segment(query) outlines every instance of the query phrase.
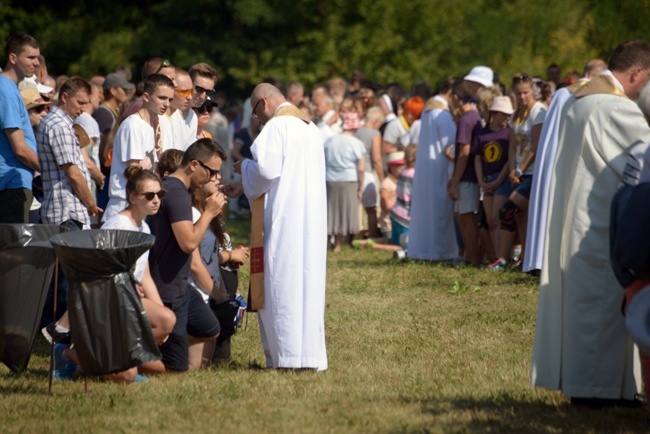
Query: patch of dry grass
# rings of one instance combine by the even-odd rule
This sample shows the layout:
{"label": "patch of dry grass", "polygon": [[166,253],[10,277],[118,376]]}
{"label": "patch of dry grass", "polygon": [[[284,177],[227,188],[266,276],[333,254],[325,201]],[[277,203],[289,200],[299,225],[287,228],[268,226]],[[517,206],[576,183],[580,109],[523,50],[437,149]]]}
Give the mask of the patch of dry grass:
{"label": "patch of dry grass", "polygon": [[[19,377],[0,366],[0,424],[2,432],[269,432],[331,433],[350,432],[428,433],[493,432],[647,432],[647,419],[642,410],[612,409],[597,411],[573,408],[560,393],[531,388],[529,378],[537,299],[537,280],[521,274],[409,262],[393,262],[389,253],[347,249],[328,258],[326,326],[330,369],[322,373],[283,373],[264,369],[256,315],[248,315],[248,327],[233,338],[233,363],[183,375],[153,378],[147,383],[127,386],[91,381],[85,394],[83,381],[54,384],[52,396],[47,394],[48,347],[39,339],[28,371]],[[244,224],[230,224],[237,245],[247,238]],[[247,268],[241,270],[241,289],[247,285]]]}

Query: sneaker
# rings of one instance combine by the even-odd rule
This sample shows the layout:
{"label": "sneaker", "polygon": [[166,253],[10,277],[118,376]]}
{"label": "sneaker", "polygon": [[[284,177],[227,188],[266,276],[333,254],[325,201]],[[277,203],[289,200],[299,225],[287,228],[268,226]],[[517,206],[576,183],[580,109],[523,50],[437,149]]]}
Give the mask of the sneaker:
{"label": "sneaker", "polygon": [[356,239],[351,241],[351,245],[353,248],[357,248],[357,249],[361,247],[361,240]]}
{"label": "sneaker", "polygon": [[495,270],[497,271],[506,269],[507,264],[506,260],[498,259],[494,261],[494,262],[487,266],[487,269],[491,270]]}
{"label": "sneaker", "polygon": [[69,345],[71,344],[70,331],[64,332],[60,332],[56,330],[56,323],[53,322],[47,326],[40,330],[42,334],[51,345],[53,343],[51,342]]}
{"label": "sneaker", "polygon": [[397,260],[401,260],[406,259],[406,251],[404,250],[398,250],[400,251],[395,251],[393,254],[393,259]]}
{"label": "sneaker", "polygon": [[149,380],[150,379],[146,376],[138,373],[135,378],[134,377],[133,383],[139,383],[148,382]]}
{"label": "sneaker", "polygon": [[76,369],[76,365],[70,361],[66,360],[63,354],[64,350],[69,347],[69,345],[58,343],[54,345],[54,361],[53,378],[57,380],[66,381],[72,380]]}

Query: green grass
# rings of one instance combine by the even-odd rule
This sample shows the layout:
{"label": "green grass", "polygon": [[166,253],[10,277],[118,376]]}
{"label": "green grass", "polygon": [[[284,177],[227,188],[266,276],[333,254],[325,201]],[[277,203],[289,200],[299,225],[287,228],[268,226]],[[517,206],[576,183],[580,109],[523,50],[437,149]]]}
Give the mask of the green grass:
{"label": "green grass", "polygon": [[[326,326],[330,370],[320,373],[286,373],[262,369],[264,363],[256,315],[248,314],[248,326],[233,337],[233,361],[229,365],[181,375],[152,378],[148,383],[125,386],[90,380],[86,393],[84,381],[55,382],[51,396],[47,392],[48,346],[39,338],[28,370],[18,377],[0,366],[0,432],[130,432],[360,433],[565,432],[649,432],[646,416],[643,410],[620,409],[592,410],[573,408],[562,394],[533,388],[528,385],[538,291],[536,279],[519,273],[489,271],[392,260],[390,253],[345,248],[341,253],[328,255]],[[236,245],[248,242],[247,221],[228,223]],[[240,286],[246,288],[248,268],[242,268]]]}

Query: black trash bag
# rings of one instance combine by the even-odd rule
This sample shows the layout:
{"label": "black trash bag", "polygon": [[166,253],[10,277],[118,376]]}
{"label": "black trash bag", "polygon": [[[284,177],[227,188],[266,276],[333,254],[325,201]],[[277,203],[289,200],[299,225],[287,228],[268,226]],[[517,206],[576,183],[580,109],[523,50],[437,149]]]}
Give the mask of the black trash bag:
{"label": "black trash bag", "polygon": [[11,224],[0,224],[0,359],[13,372],[21,373],[27,368],[35,336],[37,332],[49,286],[52,279],[55,261],[55,254],[49,241],[50,237],[68,230],[57,225]]}
{"label": "black trash bag", "polygon": [[154,239],[152,235],[131,231],[112,230],[87,230],[67,233],[54,236],[51,241],[68,281],[68,307],[71,335],[81,366],[85,373],[101,375],[123,371],[143,363],[148,363],[161,359],[160,353],[135,286],[131,271],[139,257],[154,244]]}

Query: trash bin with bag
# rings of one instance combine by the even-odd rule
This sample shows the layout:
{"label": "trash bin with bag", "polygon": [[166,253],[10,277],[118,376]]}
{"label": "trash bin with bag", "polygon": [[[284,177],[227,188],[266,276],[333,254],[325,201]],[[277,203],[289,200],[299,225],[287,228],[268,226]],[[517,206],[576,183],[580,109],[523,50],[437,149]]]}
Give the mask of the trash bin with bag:
{"label": "trash bin with bag", "polygon": [[85,230],[52,236],[51,241],[68,281],[68,307],[71,337],[82,368],[85,373],[99,375],[124,371],[138,365],[159,360],[161,356],[145,312],[136,289],[132,270],[138,258],[154,244],[153,235],[131,231],[110,229],[106,230]]}
{"label": "trash bin with bag", "polygon": [[53,274],[55,262],[55,254],[49,239],[54,235],[67,231],[67,228],[56,225],[26,224],[0,224],[0,360],[11,370],[18,373],[22,372],[27,368],[33,344],[39,325],[48,290]]}

